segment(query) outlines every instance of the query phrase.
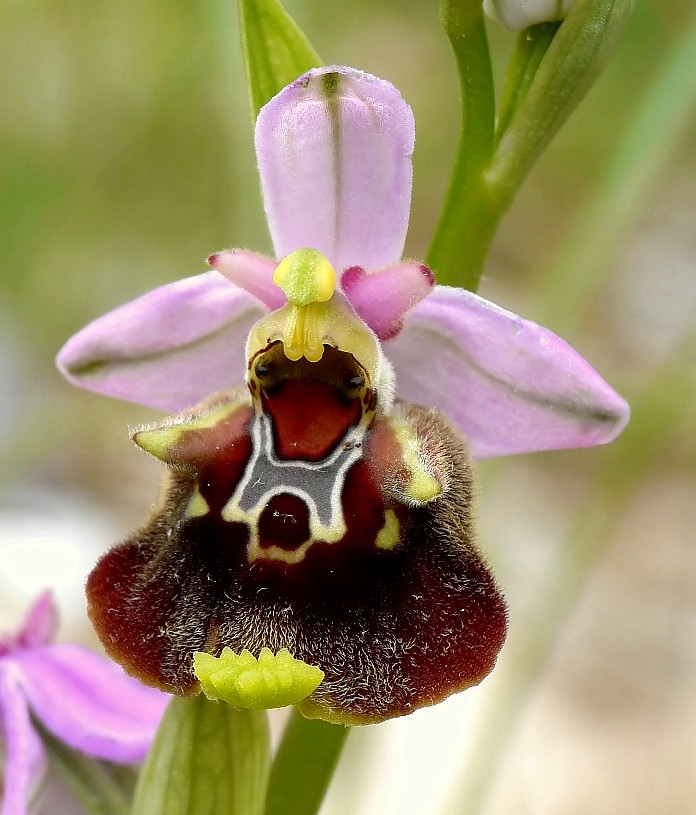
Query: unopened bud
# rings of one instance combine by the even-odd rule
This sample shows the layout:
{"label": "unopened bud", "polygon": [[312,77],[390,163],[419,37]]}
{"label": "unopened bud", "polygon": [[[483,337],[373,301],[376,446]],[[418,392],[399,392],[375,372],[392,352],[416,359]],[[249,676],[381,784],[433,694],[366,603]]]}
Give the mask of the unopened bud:
{"label": "unopened bud", "polygon": [[558,21],[564,19],[566,15],[574,4],[575,0],[484,0],[484,10],[491,17],[498,20],[504,27],[511,31],[521,31],[533,25],[545,22]]}

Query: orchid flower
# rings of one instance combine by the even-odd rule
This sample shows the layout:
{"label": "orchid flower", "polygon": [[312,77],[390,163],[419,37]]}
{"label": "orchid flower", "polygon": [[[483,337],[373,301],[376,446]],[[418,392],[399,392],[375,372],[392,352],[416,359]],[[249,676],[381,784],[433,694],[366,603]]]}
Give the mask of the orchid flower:
{"label": "orchid flower", "polygon": [[0,815],[24,815],[28,810],[30,798],[44,771],[45,757],[40,738],[31,725],[30,711],[48,731],[72,748],[95,757],[121,763],[138,762],[146,756],[169,697],[126,677],[120,668],[86,649],[76,645],[51,643],[57,628],[57,612],[51,593],[47,591],[36,600],[16,634],[0,638],[0,746],[4,745],[3,797]]}
{"label": "orchid flower", "polygon": [[[169,467],[165,492],[148,523],[102,558],[87,583],[91,618],[109,653],[142,680],[182,696],[210,689],[210,656],[264,662],[281,653],[320,669],[323,680],[298,706],[305,715],[347,724],[373,722],[410,712],[477,683],[492,669],[506,633],[506,607],[473,540],[471,458],[608,443],[628,421],[628,406],[576,352],[554,334],[467,291],[434,285],[433,272],[418,262],[401,261],[410,205],[414,124],[411,110],[391,84],[350,68],[313,69],[283,90],[261,110],[256,127],[256,146],[266,211],[277,260],[240,250],[219,251],[208,259],[214,271],[161,287],[91,323],[66,344],[57,361],[70,381],[89,389],[181,414],[135,432],[134,441]],[[253,687],[282,681],[256,671]]]}

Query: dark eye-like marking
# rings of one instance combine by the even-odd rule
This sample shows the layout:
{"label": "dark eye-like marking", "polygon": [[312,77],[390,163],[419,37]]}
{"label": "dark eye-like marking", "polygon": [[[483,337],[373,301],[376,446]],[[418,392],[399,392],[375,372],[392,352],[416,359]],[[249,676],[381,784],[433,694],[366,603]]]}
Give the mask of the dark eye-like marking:
{"label": "dark eye-like marking", "polygon": [[363,388],[365,381],[363,375],[357,374],[348,379],[346,385],[348,390],[353,391],[357,391]]}
{"label": "dark eye-like marking", "polygon": [[255,366],[255,372],[256,376],[260,379],[266,378],[271,374],[272,366],[267,362],[263,361],[259,361]]}

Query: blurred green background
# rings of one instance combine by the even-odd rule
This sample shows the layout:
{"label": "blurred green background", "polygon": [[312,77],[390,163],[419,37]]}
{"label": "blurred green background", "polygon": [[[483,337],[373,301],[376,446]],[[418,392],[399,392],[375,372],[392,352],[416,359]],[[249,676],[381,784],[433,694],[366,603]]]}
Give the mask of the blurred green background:
{"label": "blurred green background", "polygon": [[[401,721],[353,733],[325,813],[450,813],[692,813],[696,743],[696,408],[696,227],[696,18],[689,0],[641,1],[609,67],[536,167],[502,226],[480,291],[525,316],[542,321],[572,342],[632,404],[635,418],[622,438],[606,449],[532,455],[481,465],[481,545],[495,567],[512,608],[510,638],[496,672],[483,687]],[[0,14],[0,626],[10,625],[40,586],[53,583],[65,608],[64,636],[91,639],[84,618],[81,582],[97,555],[143,519],[154,497],[159,469],[130,447],[125,427],[153,417],[147,410],[71,389],[53,369],[53,358],[65,339],[92,318],[155,286],[205,269],[205,256],[228,245],[270,251],[259,194],[235,3],[230,0],[118,2],[6,0]],[[413,210],[406,255],[424,257],[446,187],[458,126],[456,73],[446,40],[439,29],[436,0],[287,1],[287,5],[326,62],[358,66],[393,82],[414,109],[417,125]],[[490,24],[496,70],[501,80],[514,37]]]}

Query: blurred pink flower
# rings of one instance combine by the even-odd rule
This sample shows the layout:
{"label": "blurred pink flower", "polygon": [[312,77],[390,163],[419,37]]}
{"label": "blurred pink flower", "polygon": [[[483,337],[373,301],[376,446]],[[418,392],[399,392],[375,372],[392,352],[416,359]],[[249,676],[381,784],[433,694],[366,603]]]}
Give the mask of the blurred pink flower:
{"label": "blurred pink flower", "polygon": [[57,612],[51,593],[46,591],[35,602],[15,635],[0,637],[0,742],[4,747],[3,796],[0,815],[25,815],[30,794],[40,780],[45,764],[45,755],[40,739],[31,724],[30,711],[44,727],[71,748],[99,758],[115,762],[137,762],[145,757],[169,697],[125,676],[118,666],[80,646],[51,643],[57,628]]}

